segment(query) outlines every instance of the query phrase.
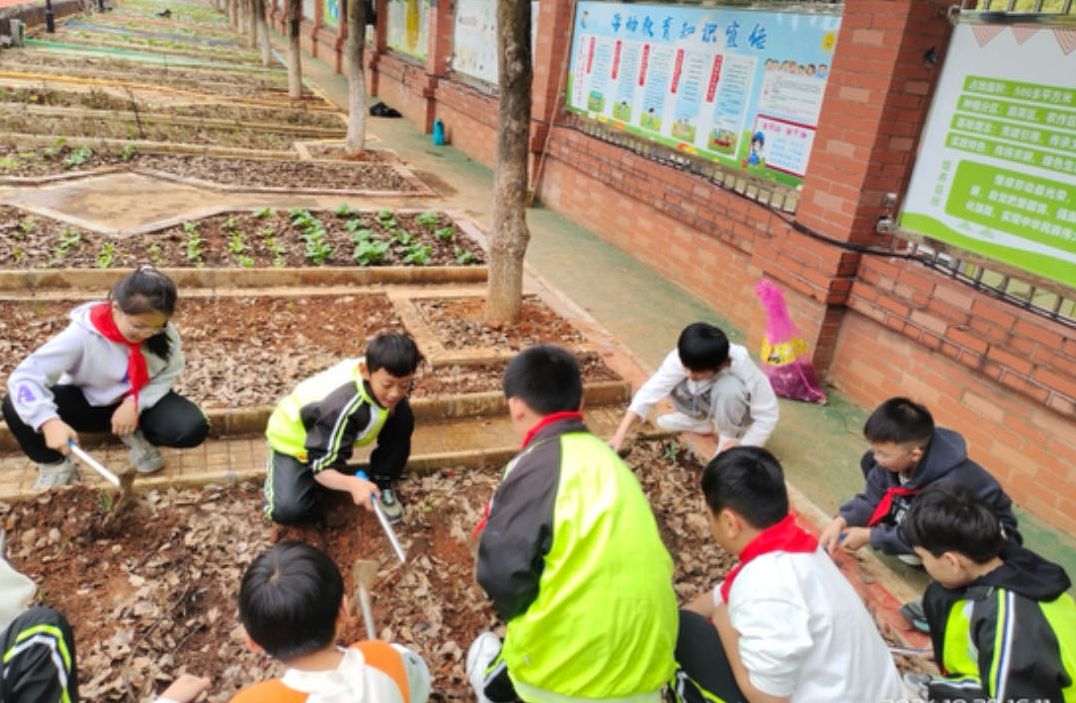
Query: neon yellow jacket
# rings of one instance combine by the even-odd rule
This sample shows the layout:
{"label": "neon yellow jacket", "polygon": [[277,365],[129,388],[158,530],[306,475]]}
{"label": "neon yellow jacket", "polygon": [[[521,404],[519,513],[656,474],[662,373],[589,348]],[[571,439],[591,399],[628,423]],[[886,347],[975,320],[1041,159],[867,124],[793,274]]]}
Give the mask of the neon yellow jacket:
{"label": "neon yellow jacket", "polygon": [[562,419],[541,428],[521,454],[510,463],[492,501],[486,527],[481,535],[476,577],[508,624],[502,655],[517,693],[525,700],[544,703],[586,699],[648,699],[672,677],[678,622],[677,602],[672,585],[673,564],[661,540],[649,503],[632,472],[603,441],[588,432],[580,419]]}

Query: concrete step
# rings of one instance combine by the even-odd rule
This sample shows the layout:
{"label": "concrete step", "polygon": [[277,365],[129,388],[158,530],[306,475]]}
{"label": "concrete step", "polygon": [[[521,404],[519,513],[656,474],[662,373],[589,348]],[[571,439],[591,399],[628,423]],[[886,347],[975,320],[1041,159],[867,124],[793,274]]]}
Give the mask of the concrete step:
{"label": "concrete step", "polygon": [[[520,439],[513,429],[506,412],[496,415],[417,421],[408,472],[427,473],[446,466],[472,467],[487,463],[504,463],[519,450]],[[194,449],[163,449],[167,466],[158,473],[136,478],[135,491],[141,491],[172,486],[203,485],[209,483],[229,483],[263,478],[265,473],[266,443],[261,433],[246,436],[213,439]],[[7,453],[0,456],[0,500],[9,501],[31,499],[41,492],[33,489],[36,473],[36,466],[23,454]],[[588,407],[584,415],[590,430],[602,438],[613,435],[624,409],[622,404]],[[91,454],[107,467],[118,473],[128,469],[126,447],[116,441],[93,448]],[[103,488],[109,485],[89,468],[80,468],[86,485]],[[356,450],[354,458],[359,462],[367,457],[371,447]],[[663,432],[649,432],[640,436],[666,436]]]}

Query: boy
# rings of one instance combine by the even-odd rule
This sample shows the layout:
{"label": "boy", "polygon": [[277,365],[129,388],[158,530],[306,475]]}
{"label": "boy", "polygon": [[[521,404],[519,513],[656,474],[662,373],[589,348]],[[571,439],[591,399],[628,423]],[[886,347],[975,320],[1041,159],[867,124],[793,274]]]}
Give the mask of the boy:
{"label": "boy", "polygon": [[967,457],[965,441],[957,432],[943,428],[935,428],[933,418],[926,408],[906,398],[896,397],[883,402],[866,421],[863,432],[871,448],[861,459],[861,468],[867,480],[866,489],[839,508],[839,515],[822,531],[820,543],[831,555],[839,544],[852,551],[868,544],[885,553],[894,554],[907,563],[917,566],[920,562],[902,531],[901,525],[913,495],[928,486],[937,483],[966,485],[978,493],[997,515],[1006,537],[1020,543],[1016,520],[1011,508],[1011,501],[998,482],[979,465]]}
{"label": "boy", "polygon": [[1076,701],[1076,604],[1066,591],[1072,584],[1062,568],[1005,539],[994,511],[968,487],[960,485],[935,485],[926,489],[914,499],[904,521],[904,532],[934,582],[928,588],[922,602],[930,628],[935,658],[945,677],[917,677],[920,695],[931,700],[956,699],[1009,702],[1015,700]]}
{"label": "boy", "polygon": [[360,701],[367,703],[425,703],[430,693],[429,673],[423,658],[401,646],[375,640],[359,642],[348,648],[336,647],[335,640],[338,625],[348,617],[348,603],[341,574],[329,556],[312,546],[299,541],[283,541],[256,558],[242,579],[238,599],[239,615],[248,645],[254,650],[264,652],[288,665],[288,669],[281,678],[262,682],[244,689],[231,699],[231,703],[301,703],[308,700],[329,703]]}
{"label": "boy", "polygon": [[536,346],[519,353],[508,365],[502,380],[512,425],[523,441],[522,451],[510,462],[481,523],[476,578],[508,625],[503,645],[493,633],[483,633],[471,644],[466,669],[480,701],[522,701],[568,703],[597,700],[657,703],[674,670],[673,651],[676,635],[676,601],[672,583],[673,564],[661,541],[650,506],[632,472],[603,441],[588,432],[581,416],[582,382],[579,364],[569,352],[556,346]]}
{"label": "boy", "polygon": [[677,411],[656,417],[656,425],[669,431],[717,434],[717,453],[736,445],[763,446],[777,425],[779,408],[775,394],[768,380],[751,359],[745,347],[730,343],[725,334],[715,326],[700,321],[689,325],[681,332],[676,348],[668,354],[656,373],[650,377],[636,393],[610,443],[614,451],[619,451],[629,430],[636,420],[645,419],[654,405],[667,395]]}
{"label": "boy", "polygon": [[701,481],[714,541],[729,553],[739,555],[740,563],[713,592],[700,595],[682,614],[681,631],[676,654],[685,674],[697,685],[724,700],[869,703],[902,698],[902,685],[888,650],[860,598],[811,536],[797,526],[791,514],[782,469],[775,457],[763,448],[741,447],[724,452],[707,464]]}
{"label": "boy", "polygon": [[[317,517],[316,485],[351,494],[354,503],[372,510],[372,498],[379,495],[383,512],[393,523],[401,519],[404,511],[391,484],[401,476],[409,456],[414,418],[407,400],[416,371],[423,358],[412,339],[404,334],[379,334],[368,343],[363,358],[345,360],[300,383],[292,393],[280,401],[268,421],[266,432],[269,446],[265,487],[267,516],[279,524],[295,524]],[[354,447],[376,442],[370,461],[371,482],[359,477],[346,464]]]}

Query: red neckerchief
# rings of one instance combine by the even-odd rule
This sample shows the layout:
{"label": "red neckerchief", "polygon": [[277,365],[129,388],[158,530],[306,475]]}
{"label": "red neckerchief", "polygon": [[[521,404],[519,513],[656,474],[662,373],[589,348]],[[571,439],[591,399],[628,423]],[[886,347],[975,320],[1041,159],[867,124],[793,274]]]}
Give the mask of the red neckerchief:
{"label": "red neckerchief", "polygon": [[873,526],[879,522],[889,514],[893,501],[895,496],[911,496],[917,493],[919,489],[900,486],[894,486],[887,489],[871,516],[867,522],[868,527]]}
{"label": "red neckerchief", "polygon": [[104,337],[110,341],[127,346],[129,350],[128,365],[128,379],[131,385],[131,389],[128,394],[134,397],[137,411],[138,403],[138,394],[141,388],[145,386],[149,379],[147,364],[145,357],[141,352],[142,342],[132,343],[123,336],[116,325],[111,312],[111,304],[107,301],[92,307],[89,314],[91,322],[96,330]]}
{"label": "red neckerchief", "polygon": [[796,524],[793,515],[790,513],[779,522],[763,530],[745,546],[739,556],[740,560],[739,564],[729,572],[721,586],[722,599],[727,603],[732,584],[739,572],[753,559],[764,554],[775,552],[804,553],[814,552],[818,546],[818,540]]}
{"label": "red neckerchief", "polygon": [[[549,425],[560,420],[571,419],[582,421],[583,417],[580,412],[572,411],[562,411],[545,416],[527,432],[522,443],[521,449],[526,448],[533,439],[536,434]],[[476,539],[485,528],[488,522],[492,501],[492,497],[487,503],[484,509],[482,517],[472,532],[472,539]]]}

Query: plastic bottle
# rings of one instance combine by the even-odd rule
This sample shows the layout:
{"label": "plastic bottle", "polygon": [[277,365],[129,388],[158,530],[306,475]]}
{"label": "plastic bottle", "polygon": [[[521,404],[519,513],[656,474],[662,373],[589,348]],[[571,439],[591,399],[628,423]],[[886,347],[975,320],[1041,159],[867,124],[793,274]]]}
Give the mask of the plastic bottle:
{"label": "plastic bottle", "polygon": [[442,146],[446,144],[444,122],[438,117],[433,124],[432,139],[433,144],[437,146]]}

